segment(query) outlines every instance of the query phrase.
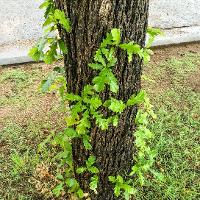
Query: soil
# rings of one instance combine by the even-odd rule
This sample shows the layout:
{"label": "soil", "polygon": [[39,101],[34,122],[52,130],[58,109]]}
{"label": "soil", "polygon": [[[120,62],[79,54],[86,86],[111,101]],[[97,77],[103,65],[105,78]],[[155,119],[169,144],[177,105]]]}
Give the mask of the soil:
{"label": "soil", "polygon": [[157,63],[161,62],[162,61],[167,60],[172,57],[176,57],[177,58],[181,57],[187,52],[196,53],[200,53],[200,42],[195,42],[197,43],[192,43],[184,44],[180,45],[170,46],[157,47],[153,48],[154,54],[152,57],[152,62]]}

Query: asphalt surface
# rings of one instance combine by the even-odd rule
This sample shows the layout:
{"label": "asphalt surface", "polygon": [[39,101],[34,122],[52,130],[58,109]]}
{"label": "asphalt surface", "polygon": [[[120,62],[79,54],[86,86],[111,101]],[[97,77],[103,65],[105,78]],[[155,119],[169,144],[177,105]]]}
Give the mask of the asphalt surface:
{"label": "asphalt surface", "polygon": [[0,0],[0,45],[11,43],[13,43],[17,41],[28,40],[36,39],[40,36],[42,31],[41,28],[42,21],[43,17],[43,13],[42,10],[37,9],[42,1],[43,0]]}

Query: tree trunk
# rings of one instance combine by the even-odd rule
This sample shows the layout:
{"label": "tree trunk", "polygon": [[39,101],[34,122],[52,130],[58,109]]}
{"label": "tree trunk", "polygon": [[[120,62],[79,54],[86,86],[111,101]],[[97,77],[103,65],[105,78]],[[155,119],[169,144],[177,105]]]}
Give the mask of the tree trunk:
{"label": "tree trunk", "polygon": [[[61,31],[61,35],[64,39],[69,49],[68,53],[65,57],[65,66],[68,91],[79,94],[85,84],[91,83],[91,80],[94,76],[93,72],[87,65],[91,62],[95,51],[98,49],[100,43],[107,33],[113,28],[120,28],[122,35],[122,42],[134,41],[140,45],[144,46],[147,24],[149,0],[55,0],[58,8],[65,11],[66,15],[71,20],[72,30],[68,35],[65,31]],[[130,172],[131,168],[134,164],[133,157],[135,151],[134,146],[135,117],[137,112],[137,107],[128,107],[122,114],[117,128],[109,127],[109,131],[102,131],[97,127],[94,126],[91,130],[92,143],[93,147],[92,153],[97,159],[96,164],[100,171],[98,189],[98,195],[92,194],[92,199],[105,200],[118,199],[114,196],[113,187],[108,180],[108,176],[113,175],[120,175],[125,178]],[[125,52],[119,51],[117,53],[118,62],[114,69],[114,72],[120,84],[120,88],[116,98],[125,101],[129,99],[131,95],[139,91],[141,86],[141,70],[142,62],[136,55],[132,62],[128,63],[127,57]],[[85,151],[80,140],[73,141],[73,154],[75,166],[83,166],[89,153]],[[79,181],[82,188],[87,192],[89,179],[84,175],[76,176]],[[104,92],[102,96],[104,100],[110,96],[109,92]]]}

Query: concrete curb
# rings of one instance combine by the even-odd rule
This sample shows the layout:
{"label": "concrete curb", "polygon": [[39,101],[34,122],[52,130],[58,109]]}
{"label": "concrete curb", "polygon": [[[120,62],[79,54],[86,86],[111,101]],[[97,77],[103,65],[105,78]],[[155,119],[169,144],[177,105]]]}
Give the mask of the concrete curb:
{"label": "concrete curb", "polygon": [[[158,37],[154,43],[153,42],[153,46],[158,46],[171,45],[185,43],[191,42],[200,41],[200,26],[194,26],[192,27],[187,27],[164,30],[165,36],[161,37]],[[12,44],[8,45],[0,46],[0,65],[18,64],[21,63],[31,62],[32,60],[27,54],[32,45],[32,41],[29,45],[29,43],[25,45],[21,45],[21,43],[17,44]]]}
{"label": "concrete curb", "polygon": [[192,42],[196,42],[200,41],[200,26],[194,26],[190,27],[176,28],[164,30],[164,36],[161,36],[156,39],[152,46],[159,46],[172,45],[186,43]]}
{"label": "concrete curb", "polygon": [[[28,51],[28,49],[26,49],[25,53],[21,54],[23,53],[19,52],[16,54],[15,55],[11,54],[6,57],[1,57],[1,53],[0,56],[0,65],[6,65],[17,64],[30,62],[34,61],[28,56],[27,57]],[[9,52],[8,53],[9,55]]]}

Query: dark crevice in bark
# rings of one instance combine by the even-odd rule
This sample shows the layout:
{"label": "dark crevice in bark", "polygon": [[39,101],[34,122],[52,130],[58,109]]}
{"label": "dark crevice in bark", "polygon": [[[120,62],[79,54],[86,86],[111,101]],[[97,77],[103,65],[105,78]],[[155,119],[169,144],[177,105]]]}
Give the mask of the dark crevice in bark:
{"label": "dark crevice in bark", "polygon": [[[72,26],[72,30],[70,35],[63,30],[61,34],[69,48],[69,53],[65,57],[65,65],[68,91],[80,94],[84,85],[90,83],[95,73],[86,65],[92,61],[93,54],[98,48],[100,43],[107,33],[113,28],[120,28],[122,33],[122,42],[134,41],[144,47],[145,39],[145,32],[147,25],[148,10],[149,0],[60,0],[55,0],[59,9],[65,10],[66,16],[70,18]],[[97,160],[96,164],[100,171],[100,179],[98,187],[98,195],[92,194],[92,199],[105,200],[120,199],[114,197],[113,190],[113,186],[108,181],[108,176],[121,174],[124,178],[128,175],[134,162],[133,155],[135,151],[134,144],[134,138],[135,124],[134,122],[137,111],[136,107],[126,108],[120,118],[119,128],[109,127],[109,131],[102,131],[94,125],[91,131],[91,135],[93,148],[92,153],[96,156]],[[120,85],[120,89],[116,97],[125,101],[127,101],[132,94],[140,90],[141,84],[141,71],[142,61],[135,55],[132,62],[128,64],[126,53],[121,51],[117,51],[118,63],[113,71],[117,77]],[[89,151],[85,151],[81,140],[77,140],[73,142],[73,155],[76,167],[84,165],[86,159],[89,155]],[[77,176],[82,187],[86,192],[88,188],[89,177],[87,174]],[[104,100],[112,94],[107,90],[101,95]]]}

